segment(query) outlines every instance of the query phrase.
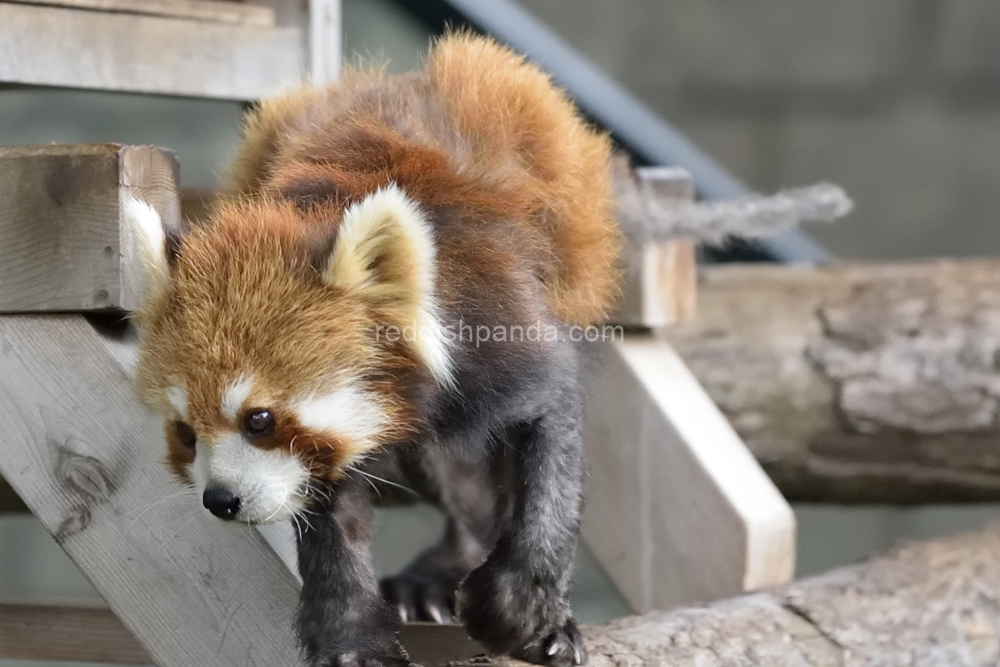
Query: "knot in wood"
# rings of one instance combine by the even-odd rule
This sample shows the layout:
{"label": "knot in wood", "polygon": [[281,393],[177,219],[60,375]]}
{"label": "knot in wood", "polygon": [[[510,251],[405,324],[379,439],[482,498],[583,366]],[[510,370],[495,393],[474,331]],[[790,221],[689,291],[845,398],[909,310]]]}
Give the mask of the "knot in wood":
{"label": "knot in wood", "polygon": [[1000,303],[983,302],[979,308],[967,310],[975,316],[957,319],[952,312],[954,295],[942,293],[942,288],[927,281],[905,280],[860,286],[848,299],[822,305],[818,311],[823,334],[811,342],[807,354],[820,370],[839,385],[839,407],[847,423],[859,433],[875,433],[887,428],[925,434],[1000,430],[1000,374],[997,361],[1000,356],[1000,336],[992,324],[1000,315]]}
{"label": "knot in wood", "polygon": [[109,499],[112,493],[112,486],[108,472],[101,462],[95,458],[75,453],[61,447],[57,474],[62,484],[67,488],[80,493],[88,504],[103,502]]}

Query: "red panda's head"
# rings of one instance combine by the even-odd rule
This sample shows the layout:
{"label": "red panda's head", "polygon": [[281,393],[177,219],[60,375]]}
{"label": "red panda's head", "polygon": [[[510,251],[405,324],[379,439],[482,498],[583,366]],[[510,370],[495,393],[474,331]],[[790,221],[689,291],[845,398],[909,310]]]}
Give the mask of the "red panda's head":
{"label": "red panda's head", "polygon": [[[208,225],[195,228],[178,240],[165,235],[155,210],[139,201],[129,201],[126,217],[143,260],[145,302],[135,315],[140,331],[139,388],[146,403],[164,418],[169,465],[178,476],[194,484],[208,509],[222,518],[261,523],[287,518],[303,508],[317,482],[333,481],[372,450],[413,433],[413,395],[421,378],[450,383],[449,351],[437,317],[434,239],[420,208],[396,186],[387,186],[340,211],[303,210],[285,202],[269,200],[221,205]],[[414,335],[387,340],[379,326],[413,327]]]}

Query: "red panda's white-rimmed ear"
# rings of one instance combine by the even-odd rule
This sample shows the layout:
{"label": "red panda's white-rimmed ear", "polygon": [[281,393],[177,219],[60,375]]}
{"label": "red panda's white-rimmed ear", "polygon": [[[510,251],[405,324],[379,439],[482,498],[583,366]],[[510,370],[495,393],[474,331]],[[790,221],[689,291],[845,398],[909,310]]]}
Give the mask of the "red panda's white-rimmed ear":
{"label": "red panda's white-rimmed ear", "polygon": [[432,374],[443,384],[451,384],[451,364],[445,332],[439,317],[436,293],[436,248],[431,225],[417,204],[395,184],[390,184],[347,208],[342,219],[324,274],[326,284],[351,292],[358,298],[376,307],[391,319],[389,323],[404,331],[403,339],[411,343]]}
{"label": "red panda's white-rimmed ear", "polygon": [[152,206],[129,195],[123,203],[122,214],[122,221],[126,231],[128,252],[126,254],[128,265],[125,272],[134,299],[141,305],[165,291],[169,280],[168,240],[160,216]]}

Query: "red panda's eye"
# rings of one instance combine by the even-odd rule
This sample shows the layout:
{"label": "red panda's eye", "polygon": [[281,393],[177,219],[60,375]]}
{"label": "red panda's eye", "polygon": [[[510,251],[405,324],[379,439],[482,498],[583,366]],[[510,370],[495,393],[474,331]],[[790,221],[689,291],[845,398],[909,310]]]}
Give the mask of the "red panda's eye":
{"label": "red panda's eye", "polygon": [[195,448],[197,441],[197,436],[193,429],[187,424],[181,421],[177,421],[175,424],[175,430],[177,438],[183,446],[190,448]]}
{"label": "red panda's eye", "polygon": [[273,433],[275,428],[275,419],[273,413],[265,409],[249,410],[244,417],[243,427],[245,434],[249,437],[256,437],[269,435]]}

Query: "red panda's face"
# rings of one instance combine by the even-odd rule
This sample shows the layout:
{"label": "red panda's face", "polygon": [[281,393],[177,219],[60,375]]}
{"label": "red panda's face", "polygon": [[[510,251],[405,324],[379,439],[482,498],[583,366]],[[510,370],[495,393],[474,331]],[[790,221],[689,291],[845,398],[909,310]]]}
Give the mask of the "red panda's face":
{"label": "red panda's face", "polygon": [[[302,510],[319,482],[333,481],[372,450],[410,434],[415,419],[401,389],[404,377],[424,368],[446,383],[449,362],[443,341],[434,339],[432,286],[420,271],[433,263],[433,253],[393,236],[395,225],[422,221],[419,212],[397,188],[376,192],[331,223],[313,219],[289,205],[274,203],[220,209],[210,226],[188,233],[172,263],[158,265],[156,232],[142,232],[142,205],[133,206],[134,227],[153,239],[139,242],[147,247],[147,301],[137,315],[140,332],[139,385],[145,401],[164,417],[169,465],[178,476],[194,484],[207,509],[222,518],[258,523],[282,520]],[[424,334],[410,345],[389,346],[372,333],[385,321],[425,322]],[[384,252],[403,253],[387,263]]]}

